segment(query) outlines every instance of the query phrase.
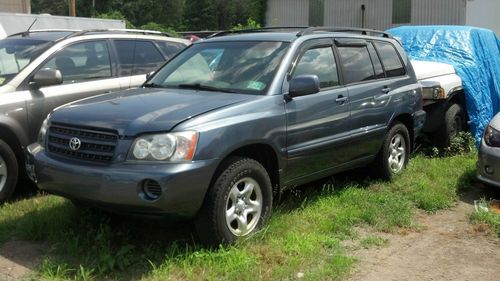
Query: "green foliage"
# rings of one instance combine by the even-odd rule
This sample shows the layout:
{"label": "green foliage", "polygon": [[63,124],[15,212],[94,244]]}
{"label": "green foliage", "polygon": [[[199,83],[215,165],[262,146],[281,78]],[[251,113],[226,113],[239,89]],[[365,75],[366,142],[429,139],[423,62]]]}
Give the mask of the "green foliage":
{"label": "green foliage", "polygon": [[[101,0],[95,2],[95,8],[86,1],[77,1],[77,16],[84,17],[94,17],[126,20],[127,28],[138,27],[154,23],[163,29],[176,30],[216,30],[229,29],[238,25],[246,25],[248,19],[254,19],[259,26],[264,24],[267,5],[267,0],[244,1],[240,0]],[[32,13],[49,13],[53,15],[68,15],[68,4],[66,0],[31,0]]]}
{"label": "green foliage", "polygon": [[471,133],[467,132],[458,132],[456,136],[455,137],[451,139],[449,147],[445,148],[445,155],[448,156],[460,155],[465,153],[469,153],[475,149],[475,140]]}
{"label": "green foliage", "polygon": [[456,136],[450,140],[450,145],[445,148],[439,148],[434,145],[431,140],[424,136],[420,141],[422,145],[419,150],[421,154],[425,155],[429,157],[446,157],[460,155],[469,153],[475,149],[475,140],[470,132],[458,132]]}
{"label": "green foliage", "polygon": [[231,29],[232,30],[239,30],[252,29],[256,29],[261,28],[261,25],[254,20],[250,18],[246,21],[248,22],[244,25],[240,24],[238,24]]}
{"label": "green foliage", "polygon": [[126,27],[132,29],[136,27],[128,20],[125,17],[121,12],[117,11],[112,11],[112,12],[100,14],[97,15],[96,18],[109,19],[114,19],[121,20],[125,21]]}
{"label": "green foliage", "polygon": [[146,24],[139,27],[139,29],[150,30],[158,31],[174,35],[177,35],[177,32],[173,29],[169,27],[163,26],[163,25],[152,22],[150,22]]}

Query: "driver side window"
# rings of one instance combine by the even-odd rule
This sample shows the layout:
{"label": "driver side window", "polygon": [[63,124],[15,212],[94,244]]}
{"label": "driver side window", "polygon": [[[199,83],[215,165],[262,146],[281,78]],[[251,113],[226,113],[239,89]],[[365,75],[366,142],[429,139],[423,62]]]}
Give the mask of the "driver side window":
{"label": "driver side window", "polygon": [[326,88],[335,86],[339,85],[339,81],[336,63],[331,46],[325,46],[323,47],[313,48],[308,50],[303,54],[298,63],[293,74],[293,78],[299,75],[317,75],[319,79],[321,88]]}
{"label": "driver side window", "polygon": [[78,43],[67,47],[60,51],[46,63],[42,68],[60,69],[63,79],[63,83],[73,83],[111,77],[111,66],[107,44],[105,41],[95,41],[91,42]]}

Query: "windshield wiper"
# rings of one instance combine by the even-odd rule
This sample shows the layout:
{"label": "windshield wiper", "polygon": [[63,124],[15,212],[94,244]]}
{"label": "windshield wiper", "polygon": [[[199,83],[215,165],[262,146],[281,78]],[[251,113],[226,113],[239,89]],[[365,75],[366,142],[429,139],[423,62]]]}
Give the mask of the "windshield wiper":
{"label": "windshield wiper", "polygon": [[165,87],[159,84],[153,83],[147,83],[142,86],[145,88],[165,88]]}
{"label": "windshield wiper", "polygon": [[205,85],[199,83],[196,83],[192,84],[179,84],[178,86],[179,88],[192,89],[207,91],[223,92],[228,93],[236,93],[238,92],[229,89],[221,88]]}

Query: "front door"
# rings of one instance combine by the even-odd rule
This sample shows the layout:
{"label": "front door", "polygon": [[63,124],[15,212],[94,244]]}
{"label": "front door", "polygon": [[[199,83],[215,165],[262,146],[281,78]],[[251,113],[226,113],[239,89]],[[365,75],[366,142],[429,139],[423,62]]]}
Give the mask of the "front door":
{"label": "front door", "polygon": [[302,49],[301,53],[296,62],[295,68],[291,70],[291,77],[307,74],[317,75],[320,81],[320,93],[294,98],[286,103],[287,140],[288,162],[286,181],[293,181],[313,177],[342,164],[345,160],[343,149],[349,142],[350,115],[348,91],[340,85],[337,65],[332,46],[332,41],[328,39],[310,40]]}
{"label": "front door", "polygon": [[55,108],[64,104],[80,99],[121,89],[120,88],[120,78],[113,77],[113,69],[110,57],[108,44],[106,40],[99,40],[95,41],[88,41],[73,44],[64,48],[46,61],[39,69],[48,68],[57,69],[61,71],[63,79],[63,84],[27,90],[30,98],[27,102],[28,108],[28,116],[30,127],[30,139],[34,140],[43,121],[50,112]]}

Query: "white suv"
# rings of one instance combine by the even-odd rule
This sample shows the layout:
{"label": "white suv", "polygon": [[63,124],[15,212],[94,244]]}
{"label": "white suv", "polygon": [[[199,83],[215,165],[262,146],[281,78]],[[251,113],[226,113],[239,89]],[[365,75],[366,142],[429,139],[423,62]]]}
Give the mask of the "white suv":
{"label": "white suv", "polygon": [[0,41],[0,203],[6,200],[15,188],[19,173],[24,171],[23,148],[34,141],[42,122],[54,108],[72,101],[103,93],[140,86],[146,80],[146,74],[154,71],[165,62],[191,43],[187,40],[176,38],[160,32],[140,30],[88,30],[84,31],[64,30],[39,30],[13,34]]}

